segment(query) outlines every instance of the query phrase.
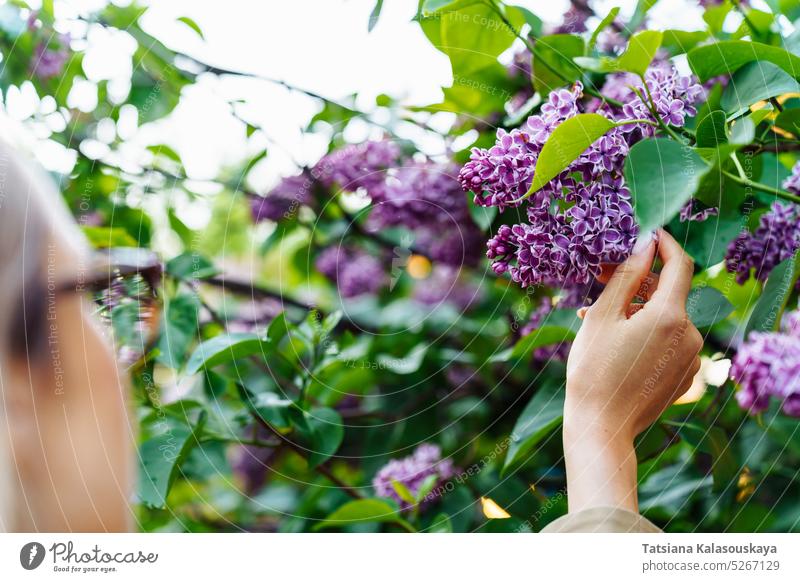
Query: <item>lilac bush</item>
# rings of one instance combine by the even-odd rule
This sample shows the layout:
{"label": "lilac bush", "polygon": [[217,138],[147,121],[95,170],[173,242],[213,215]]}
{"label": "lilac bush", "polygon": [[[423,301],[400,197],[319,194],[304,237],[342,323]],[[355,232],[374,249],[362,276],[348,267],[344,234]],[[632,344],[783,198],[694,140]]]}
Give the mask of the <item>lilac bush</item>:
{"label": "lilac bush", "polygon": [[456,471],[451,459],[442,459],[440,446],[428,443],[423,443],[416,448],[412,455],[403,458],[391,460],[377,472],[373,480],[373,488],[378,496],[393,499],[399,503],[402,509],[407,510],[413,506],[398,494],[395,483],[399,483],[407,489],[410,494],[416,498],[423,484],[430,476],[435,475],[437,479],[430,490],[436,492],[436,486],[444,482],[455,475]]}

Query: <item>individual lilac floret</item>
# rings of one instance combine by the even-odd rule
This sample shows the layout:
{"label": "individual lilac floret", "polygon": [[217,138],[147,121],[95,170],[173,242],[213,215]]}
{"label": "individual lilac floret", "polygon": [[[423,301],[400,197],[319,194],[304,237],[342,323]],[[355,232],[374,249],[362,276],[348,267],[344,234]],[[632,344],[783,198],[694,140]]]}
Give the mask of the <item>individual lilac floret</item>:
{"label": "individual lilac floret", "polygon": [[373,480],[373,486],[378,496],[393,499],[400,504],[401,509],[406,510],[411,509],[411,505],[400,497],[392,483],[398,482],[406,487],[412,496],[416,497],[422,485],[430,475],[437,475],[437,480],[432,490],[432,495],[436,495],[438,485],[454,476],[456,472],[451,459],[441,459],[441,449],[436,445],[424,443],[417,447],[412,455],[399,459],[391,460],[382,468],[378,471]]}
{"label": "individual lilac floret", "polygon": [[340,295],[344,298],[351,298],[366,294],[373,294],[378,292],[386,286],[386,273],[380,260],[362,250],[355,248],[345,248],[338,246],[326,248],[316,259],[316,266],[320,273],[330,280],[336,283]]}
{"label": "individual lilac floret", "polygon": [[747,231],[743,232],[730,244],[725,258],[727,270],[737,274],[736,281],[741,284],[748,280],[752,270],[757,280],[764,281],[779,263],[791,257],[800,247],[800,215],[797,205],[774,202],[769,211],[762,215],[758,227],[754,233]]}
{"label": "individual lilac floret", "polygon": [[800,195],[800,160],[793,166],[792,170],[791,175],[784,180],[782,184],[783,188],[796,195]]}
{"label": "individual lilac floret", "polygon": [[251,209],[254,222],[258,223],[264,220],[278,221],[295,216],[300,206],[310,205],[312,201],[311,189],[313,185],[313,179],[304,173],[294,176],[285,178],[265,196],[251,196]]}
{"label": "individual lilac floret", "polygon": [[680,222],[702,222],[713,216],[717,216],[719,212],[718,207],[702,207],[696,199],[692,198],[681,208],[679,215]]}
{"label": "individual lilac floret", "polygon": [[316,165],[312,171],[312,175],[328,187],[336,186],[351,193],[363,188],[374,200],[382,200],[383,188],[386,178],[386,171],[396,165],[401,156],[401,151],[398,145],[388,140],[381,140],[349,145],[334,151],[322,158]]}
{"label": "individual lilac floret", "polygon": [[737,400],[741,407],[753,413],[761,412],[767,409],[771,397],[781,401],[784,412],[791,416],[800,417],[800,339],[795,335],[781,333],[751,332],[745,343],[740,346],[732,362],[730,375],[741,386],[736,395]]}

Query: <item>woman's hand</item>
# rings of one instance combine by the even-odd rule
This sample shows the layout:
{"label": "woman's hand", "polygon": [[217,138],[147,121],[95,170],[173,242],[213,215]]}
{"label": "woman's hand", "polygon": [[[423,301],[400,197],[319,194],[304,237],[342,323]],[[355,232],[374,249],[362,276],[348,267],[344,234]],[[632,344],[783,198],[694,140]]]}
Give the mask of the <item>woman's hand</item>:
{"label": "woman's hand", "polygon": [[[698,355],[703,339],[688,318],[685,307],[692,276],[692,261],[672,237],[661,229],[657,237],[636,252],[613,272],[604,291],[594,305],[581,313],[585,320],[571,348],[567,369],[567,390],[564,414],[564,442],[570,512],[594,506],[614,506],[637,511],[636,482],[636,460],[632,439],[655,421],[665,409],[688,389],[700,366]],[[664,264],[660,276],[649,273],[657,250]],[[636,295],[647,302],[642,305],[631,303]]]}

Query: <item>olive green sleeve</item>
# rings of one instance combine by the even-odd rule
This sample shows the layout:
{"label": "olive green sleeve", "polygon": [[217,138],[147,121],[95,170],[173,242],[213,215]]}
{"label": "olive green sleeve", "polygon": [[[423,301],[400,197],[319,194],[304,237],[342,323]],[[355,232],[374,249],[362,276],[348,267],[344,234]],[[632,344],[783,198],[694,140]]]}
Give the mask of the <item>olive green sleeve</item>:
{"label": "olive green sleeve", "polygon": [[663,533],[660,529],[639,514],[623,509],[612,507],[595,507],[566,515],[549,524],[543,529],[541,533]]}

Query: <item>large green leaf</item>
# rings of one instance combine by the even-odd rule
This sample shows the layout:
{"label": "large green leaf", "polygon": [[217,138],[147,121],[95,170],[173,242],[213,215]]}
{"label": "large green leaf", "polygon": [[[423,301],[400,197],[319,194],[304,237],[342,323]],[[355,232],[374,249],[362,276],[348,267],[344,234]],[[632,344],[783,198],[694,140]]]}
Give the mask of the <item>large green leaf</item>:
{"label": "large green leaf", "polygon": [[712,287],[705,286],[692,289],[687,298],[686,305],[687,314],[694,325],[699,328],[708,327],[726,318],[733,310],[733,306],[723,295],[720,291]]}
{"label": "large green leaf", "polygon": [[734,116],[748,110],[751,104],[787,93],[795,93],[800,91],[800,84],[782,69],[771,62],[765,61],[753,61],[746,64],[736,71],[722,96],[721,105],[730,116]]}
{"label": "large green leaf", "polygon": [[[476,71],[496,63],[499,55],[511,46],[516,37],[489,5],[481,3],[471,3],[461,2],[457,10],[450,10],[432,15],[439,22],[439,43],[434,45],[450,58],[453,73],[455,77],[470,76]],[[518,31],[524,22],[521,12],[515,10],[507,12],[507,17]]]}
{"label": "large green leaf", "polygon": [[631,37],[627,49],[620,57],[618,61],[618,69],[635,73],[639,75],[644,75],[662,41],[662,33],[658,31],[647,30],[638,32]]}
{"label": "large green leaf", "polygon": [[545,325],[533,331],[517,341],[510,355],[513,358],[523,359],[529,357],[534,350],[540,347],[557,344],[574,339],[576,333],[575,329],[553,325]]}
{"label": "large green leaf", "polygon": [[322,522],[313,528],[317,530],[334,527],[340,527],[368,522],[389,523],[396,523],[408,531],[414,531],[413,526],[399,516],[399,510],[385,501],[374,499],[361,499],[349,502],[339,508],[332,513]]}
{"label": "large green leaf", "polygon": [[196,373],[205,367],[210,368],[225,363],[253,355],[261,355],[268,352],[271,346],[270,342],[252,333],[235,333],[217,336],[200,344],[189,359],[186,368],[188,374]]}
{"label": "large green leaf", "polygon": [[781,316],[786,306],[792,291],[800,274],[800,252],[778,264],[773,270],[769,276],[762,292],[747,322],[745,333],[745,338],[751,331],[774,331],[779,328]]}
{"label": "large green leaf", "polygon": [[311,450],[308,457],[310,467],[316,467],[327,460],[336,453],[344,437],[344,426],[341,416],[334,410],[330,408],[318,407],[304,413],[307,425],[310,431]]}
{"label": "large green leaf", "polygon": [[721,110],[713,110],[699,121],[696,130],[696,143],[697,147],[706,148],[714,148],[722,144],[727,143],[727,135],[726,130],[727,114]]}
{"label": "large green leaf", "polygon": [[585,53],[585,42],[579,35],[559,34],[538,38],[534,46],[533,57],[533,81],[535,89],[545,95],[554,89],[568,85],[580,78],[582,74],[580,68],[572,61],[576,57],[582,57]]}
{"label": "large green leaf", "polygon": [[536,192],[558,175],[583,152],[610,129],[615,127],[615,123],[599,114],[589,113],[577,115],[565,121],[555,129],[544,145],[536,163],[534,176],[526,197]]}
{"label": "large green leaf", "polygon": [[677,428],[680,437],[699,451],[709,454],[712,458],[713,489],[719,491],[729,488],[738,475],[740,468],[729,440],[722,429],[718,427],[705,427],[695,423],[665,421],[666,424]]}
{"label": "large green leaf", "polygon": [[187,353],[192,343],[199,332],[198,318],[200,306],[199,299],[195,295],[183,294],[175,297],[166,303],[163,313],[161,335],[158,346],[159,350],[158,361],[174,369],[179,369],[186,358]]}
{"label": "large green leaf", "polygon": [[697,189],[701,178],[710,168],[692,148],[670,139],[656,138],[643,140],[632,147],[624,165],[624,174],[633,199],[636,219],[642,232],[649,232],[669,222],[692,196]]}
{"label": "large green leaf", "polygon": [[800,58],[782,48],[753,42],[737,40],[717,42],[713,44],[697,47],[687,53],[688,61],[690,66],[701,82],[722,74],[734,72],[747,63],[754,61],[768,61],[778,66],[796,79],[800,77]]}
{"label": "large green leaf", "polygon": [[138,496],[142,503],[152,507],[160,508],[165,506],[169,491],[179,471],[179,466],[197,443],[196,433],[200,433],[207,417],[202,413],[194,430],[183,427],[175,427],[164,433],[147,440],[141,444],[139,451],[140,469],[139,475]]}
{"label": "large green leaf", "polygon": [[563,385],[557,382],[546,382],[532,398],[519,417],[509,438],[510,442],[503,469],[503,473],[522,462],[535,445],[560,424],[563,415],[564,395]]}

